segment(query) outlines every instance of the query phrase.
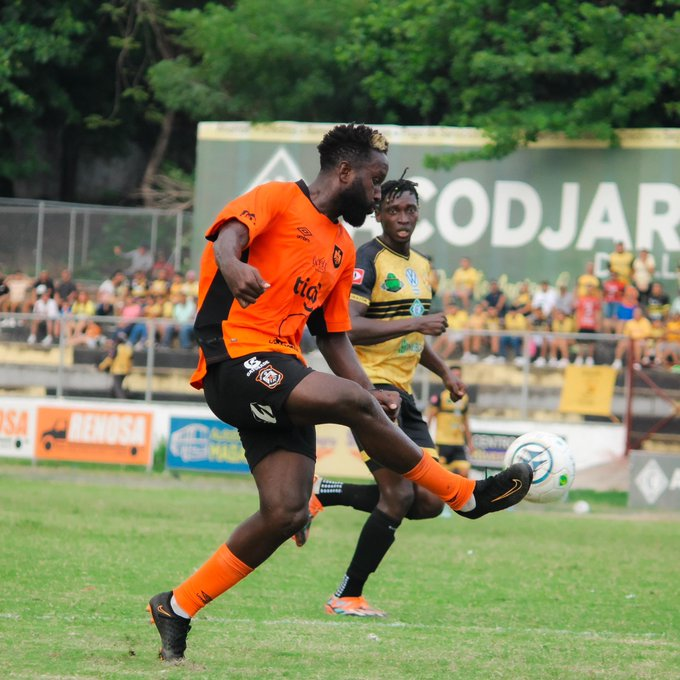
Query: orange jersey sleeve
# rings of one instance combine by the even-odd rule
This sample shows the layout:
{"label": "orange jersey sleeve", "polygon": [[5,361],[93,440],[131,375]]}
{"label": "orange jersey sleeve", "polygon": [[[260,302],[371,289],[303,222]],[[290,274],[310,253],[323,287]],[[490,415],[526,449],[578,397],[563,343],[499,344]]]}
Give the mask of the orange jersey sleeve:
{"label": "orange jersey sleeve", "polygon": [[[355,245],[343,225],[330,220],[316,209],[303,182],[293,183],[272,182],[258,187],[225,206],[206,233],[208,243],[202,257],[195,333],[199,344],[199,364],[190,383],[200,389],[208,364],[257,352],[280,352],[292,354],[303,360],[300,345],[304,327],[312,313],[314,331],[342,332],[350,330],[349,295],[355,258]],[[224,222],[234,218],[245,225],[249,233],[248,245],[241,259],[257,269],[270,286],[255,303],[244,309],[236,302],[217,266],[212,243]]]}

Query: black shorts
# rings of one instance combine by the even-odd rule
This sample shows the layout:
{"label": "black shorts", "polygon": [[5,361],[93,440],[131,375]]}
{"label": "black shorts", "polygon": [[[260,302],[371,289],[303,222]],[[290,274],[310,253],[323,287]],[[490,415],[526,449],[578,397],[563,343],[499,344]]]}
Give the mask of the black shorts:
{"label": "black shorts", "polygon": [[448,445],[440,444],[438,447],[439,455],[445,462],[449,463],[455,460],[458,461],[463,461],[467,460],[467,451],[465,445]]}
{"label": "black shorts", "polygon": [[[436,459],[436,450],[427,425],[417,407],[413,396],[389,384],[378,384],[374,387],[387,391],[397,391],[401,397],[401,406],[397,422],[401,430],[415,443]],[[385,467],[366,455],[358,438],[354,435],[356,443],[369,470],[373,471]]]}
{"label": "black shorts", "polygon": [[293,425],[286,412],[285,403],[292,390],[313,371],[294,356],[275,352],[259,352],[234,359],[229,359],[209,366],[204,381],[204,393],[208,406],[219,419],[237,428],[245,451],[245,456],[251,470],[268,454],[279,449],[296,452],[316,460],[316,434],[314,425],[302,426]]}
{"label": "black shorts", "polygon": [[[579,338],[577,342],[584,345],[588,344],[592,344],[597,341],[593,338]],[[578,333],[582,335],[591,335],[597,332],[593,329],[588,328],[584,329],[579,328]]]}

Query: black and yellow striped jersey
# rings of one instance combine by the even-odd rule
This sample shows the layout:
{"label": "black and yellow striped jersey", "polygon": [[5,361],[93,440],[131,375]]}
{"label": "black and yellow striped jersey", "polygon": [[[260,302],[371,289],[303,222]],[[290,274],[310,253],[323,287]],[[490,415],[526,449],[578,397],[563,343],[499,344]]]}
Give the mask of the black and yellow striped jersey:
{"label": "black and yellow striped jersey", "polygon": [[[428,313],[432,298],[432,291],[430,283],[430,262],[422,255],[412,249],[407,257],[388,248],[378,237],[358,248],[351,295],[350,299],[367,305],[366,317],[371,319],[390,320],[421,316]],[[358,356],[367,374],[374,384],[389,383],[411,394],[413,376],[424,347],[424,335],[418,331],[373,345],[355,345]]]}

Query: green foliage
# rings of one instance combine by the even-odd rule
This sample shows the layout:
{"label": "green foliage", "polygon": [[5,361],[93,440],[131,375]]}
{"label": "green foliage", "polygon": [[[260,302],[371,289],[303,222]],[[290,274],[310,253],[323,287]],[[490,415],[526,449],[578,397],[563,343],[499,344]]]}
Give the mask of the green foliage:
{"label": "green foliage", "polygon": [[590,136],[616,144],[616,127],[677,126],[680,93],[680,14],[677,2],[633,3],[576,2],[569,0],[550,2],[479,0],[408,0],[395,4],[371,0],[367,17],[354,20],[348,44],[337,57],[358,74],[362,88],[375,102],[379,113],[386,121],[413,124],[442,124],[483,128],[490,143],[480,151],[457,153],[430,160],[432,167],[448,168],[455,162],[472,158],[498,158],[535,139],[543,132],[560,132],[571,138]]}
{"label": "green foliage", "polygon": [[232,8],[210,3],[200,10],[178,10],[170,14],[170,21],[182,52],[176,59],[163,61],[150,69],[150,78],[156,95],[167,107],[187,113],[193,120],[242,118],[262,121],[278,119],[327,120],[352,118],[352,90],[353,76],[336,61],[335,50],[342,50],[350,20],[366,6],[366,0],[356,0],[340,3],[330,0],[281,0],[273,4],[267,0],[242,0]]}

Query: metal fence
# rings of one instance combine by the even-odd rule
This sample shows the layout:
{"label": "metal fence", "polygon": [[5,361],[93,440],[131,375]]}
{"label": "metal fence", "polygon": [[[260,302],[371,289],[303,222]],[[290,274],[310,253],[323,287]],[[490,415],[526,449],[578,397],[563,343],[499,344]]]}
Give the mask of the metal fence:
{"label": "metal fence", "polygon": [[0,198],[0,272],[9,273],[19,270],[36,277],[40,271],[47,270],[54,276],[64,269],[72,270],[75,279],[101,281],[118,268],[124,269],[128,261],[114,255],[114,247],[119,246],[125,251],[131,251],[144,244],[155,258],[161,252],[177,271],[183,271],[189,266],[192,216],[190,212],[140,208],[125,208],[69,203]]}

